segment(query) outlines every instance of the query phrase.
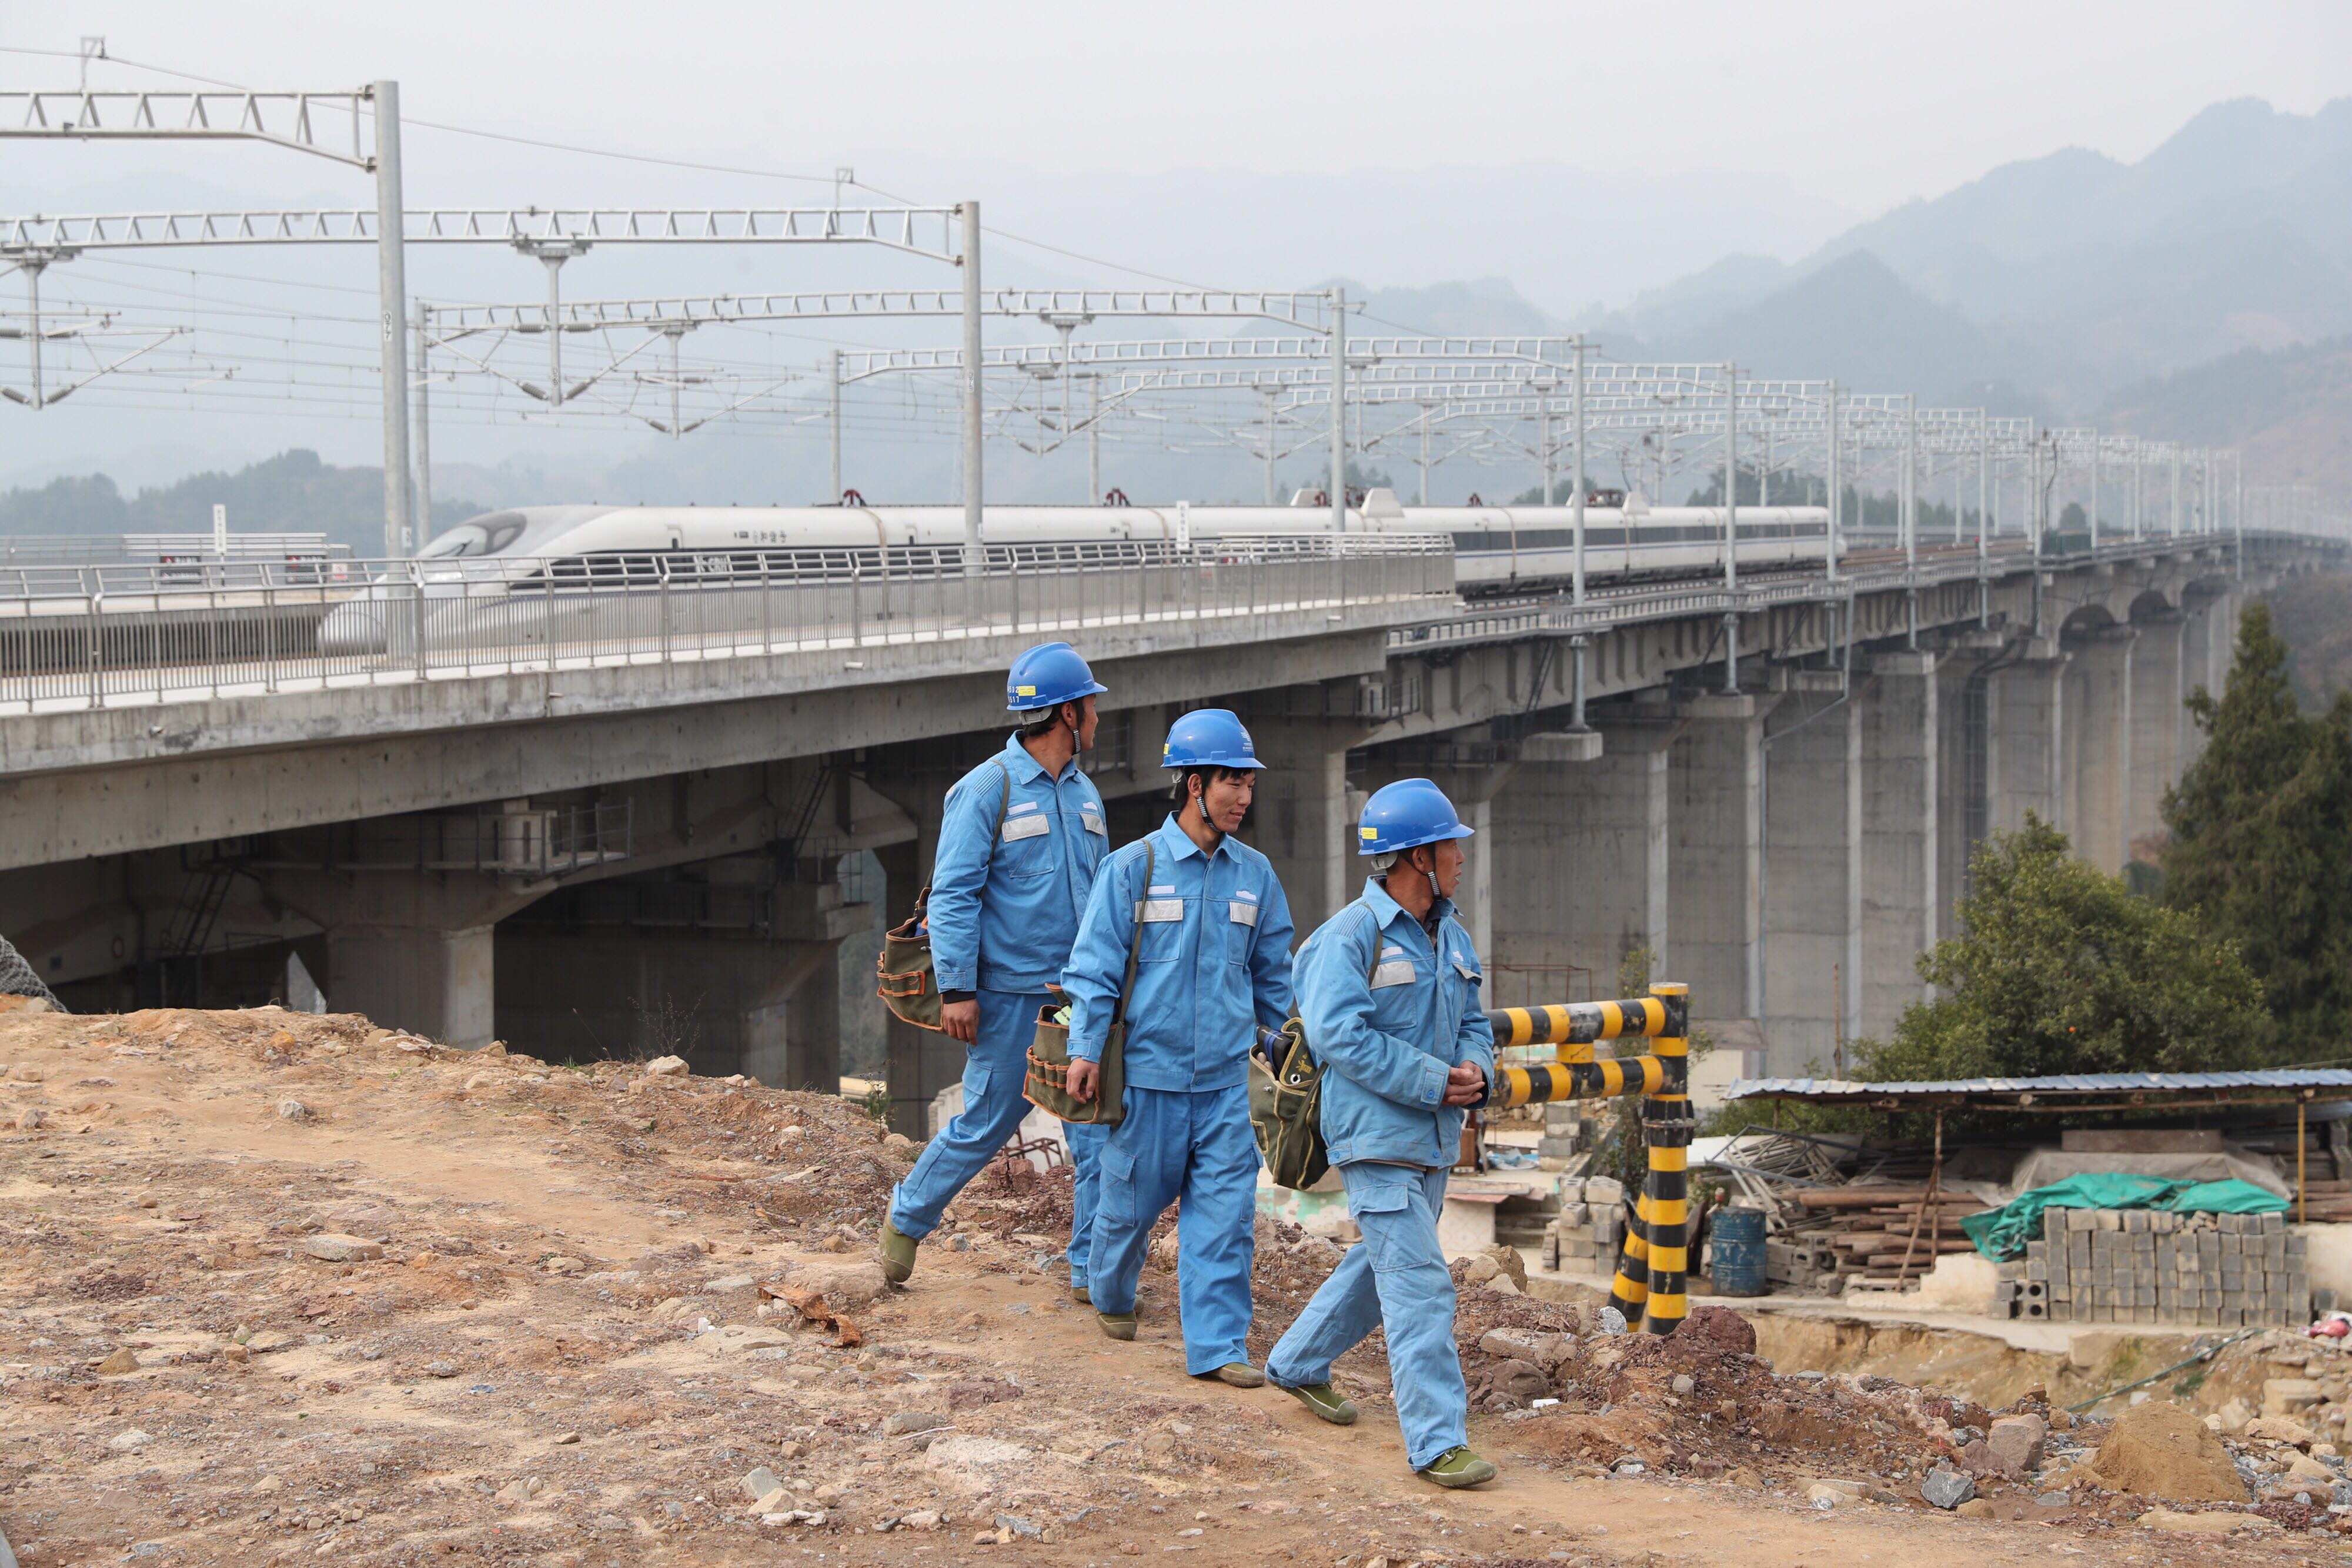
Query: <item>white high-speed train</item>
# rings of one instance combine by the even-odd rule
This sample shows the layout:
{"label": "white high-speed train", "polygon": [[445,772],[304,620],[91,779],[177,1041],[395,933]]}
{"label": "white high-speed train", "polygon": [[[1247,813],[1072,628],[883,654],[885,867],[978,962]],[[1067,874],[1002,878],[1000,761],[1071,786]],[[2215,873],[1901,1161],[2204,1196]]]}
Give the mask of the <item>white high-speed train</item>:
{"label": "white high-speed train", "polygon": [[[625,591],[660,580],[708,589],[796,579],[823,580],[859,560],[869,576],[953,569],[964,544],[961,506],[677,507],[560,505],[493,511],[441,532],[419,553],[427,600],[463,599],[475,605],[509,591],[572,595]],[[1575,563],[1572,507],[1403,507],[1390,490],[1375,489],[1345,514],[1348,535],[1445,534],[1454,539],[1458,590],[1472,597],[1543,588],[1569,581]],[[1332,512],[1305,492],[1292,507],[1183,506],[990,506],[982,525],[984,545],[1092,545],[1328,536]],[[1637,495],[1614,505],[1585,507],[1585,568],[1589,580],[1696,576],[1721,570],[1724,519],[1720,507],[1651,507]],[[1826,553],[1827,511],[1820,507],[1742,507],[1738,517],[1738,556],[1742,571],[1821,561]],[[370,590],[331,612],[320,627],[323,653],[378,652],[401,637],[405,614],[385,612],[399,589]],[[429,611],[436,623],[450,620],[454,605]]]}

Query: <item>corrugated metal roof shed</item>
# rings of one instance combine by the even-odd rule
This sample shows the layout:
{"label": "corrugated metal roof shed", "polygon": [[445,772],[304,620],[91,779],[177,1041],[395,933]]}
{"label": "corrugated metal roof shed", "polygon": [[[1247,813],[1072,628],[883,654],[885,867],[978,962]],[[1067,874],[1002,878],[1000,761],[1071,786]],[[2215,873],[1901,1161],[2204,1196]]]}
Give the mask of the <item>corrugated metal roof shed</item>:
{"label": "corrugated metal roof shed", "polygon": [[1786,1100],[1829,1103],[1861,1103],[1878,1108],[1971,1104],[1990,1108],[2059,1111],[2189,1104],[2331,1099],[2352,1095],[2352,1069],[2330,1068],[2195,1073],[2117,1073],[1948,1081],[1864,1082],[1805,1078],[1737,1080],[1725,1093],[1727,1100]]}

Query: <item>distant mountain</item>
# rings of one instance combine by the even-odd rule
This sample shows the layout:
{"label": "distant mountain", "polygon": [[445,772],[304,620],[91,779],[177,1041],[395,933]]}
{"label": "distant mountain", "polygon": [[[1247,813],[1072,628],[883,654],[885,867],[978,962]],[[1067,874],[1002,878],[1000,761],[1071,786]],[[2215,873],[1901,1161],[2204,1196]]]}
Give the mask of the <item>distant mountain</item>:
{"label": "distant mountain", "polygon": [[1964,376],[1996,375],[2063,407],[2089,407],[2120,386],[2247,348],[2271,349],[2352,330],[2352,98],[2299,117],[2251,99],[2211,106],[2137,164],[2074,148],[2006,166],[1935,199],[1914,202],[1850,229],[1791,267],[1740,256],[1640,297],[1607,320],[1619,330],[1683,343],[1733,342],[1745,332],[1769,354],[1777,348],[1768,320],[1792,329],[1830,301],[1802,292],[1807,282],[1863,256],[1937,310],[1922,310],[1860,274],[1843,274],[1864,308],[1879,311],[1870,356],[1857,360],[1832,317],[1819,317],[1823,354],[1906,379],[1885,387],[1935,395]]}
{"label": "distant mountain", "polygon": [[[0,495],[0,534],[104,535],[129,532],[210,532],[214,505],[226,505],[230,528],[236,532],[322,532],[363,556],[380,555],[383,548],[383,492],[382,468],[325,465],[313,451],[295,449],[230,473],[205,473],[126,498],[105,474],[56,479],[39,487],[17,487]],[[436,526],[463,519],[484,509],[469,502],[443,500],[434,506]]]}
{"label": "distant mountain", "polygon": [[1909,287],[1874,254],[1860,251],[1832,261],[1766,297],[1650,346],[1664,359],[1729,358],[1761,375],[1833,376],[1851,388],[1938,392],[1990,372],[1997,356],[1979,330],[1956,309],[1935,303]]}
{"label": "distant mountain", "polygon": [[1564,331],[1563,324],[1524,298],[1507,278],[1489,277],[1417,287],[1369,288],[1360,283],[1337,278],[1315,287],[1345,287],[1351,305],[1360,302],[1365,311],[1361,326],[1349,330],[1375,335],[1403,330],[1433,335],[1542,335]]}
{"label": "distant mountain", "polygon": [[2099,424],[2156,438],[2242,448],[2249,482],[2311,484],[2338,497],[2352,493],[2352,337],[2338,337],[2276,350],[2242,350],[2163,378],[2150,378],[2115,394],[2095,414]]}

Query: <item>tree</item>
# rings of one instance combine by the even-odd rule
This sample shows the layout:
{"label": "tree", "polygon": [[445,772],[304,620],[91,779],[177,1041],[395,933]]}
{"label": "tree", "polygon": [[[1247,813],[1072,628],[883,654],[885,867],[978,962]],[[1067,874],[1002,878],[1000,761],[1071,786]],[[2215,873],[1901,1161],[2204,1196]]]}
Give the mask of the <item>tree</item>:
{"label": "tree", "polygon": [[2065,836],[2030,812],[2020,831],[1994,834],[1971,858],[1972,892],[1958,904],[1964,935],[1945,939],[1918,959],[1919,973],[1943,994],[1906,1009],[1890,1041],[1855,1043],[1861,1076],[1874,1080],[1923,1080],[2130,1071],[2200,1071],[2245,1066],[2254,1060],[2263,991],[2231,940],[2207,931],[2190,914],[2136,897],[2116,878],[2073,856]]}
{"label": "tree", "polygon": [[2274,632],[2268,606],[2258,602],[2245,610],[2228,685],[2218,699],[2200,687],[2187,704],[2207,746],[2163,802],[2170,839],[2162,852],[2165,903],[2231,936],[2263,985],[2271,1024],[2266,1043],[2273,1061],[2311,1060],[2340,1054],[2352,1021],[2352,905],[2343,894],[2347,867],[2352,865],[2352,695],[2339,694],[2326,714],[2308,718],[2300,712],[2290,683],[2286,645]]}
{"label": "tree", "polygon": [[[1851,1078],[1873,1082],[1937,1081],[2111,1072],[2224,1071],[2255,1063],[2263,1028],[2262,988],[2231,941],[2209,930],[2190,914],[2136,896],[2116,878],[2075,857],[2065,836],[2030,811],[2019,831],[1992,834],[1970,858],[1971,893],[1959,902],[1962,932],[1919,956],[1918,972],[1940,995],[1906,1009],[1890,1040],[1850,1041]],[[1927,1113],[1895,1117],[1859,1106],[1796,1104],[1777,1107],[1771,1123],[1792,1130],[1926,1133]],[[1758,1105],[1732,1103],[1712,1120],[1708,1131],[1731,1134],[1762,1119]],[[1947,1125],[2005,1120],[2000,1113],[1951,1116]]]}

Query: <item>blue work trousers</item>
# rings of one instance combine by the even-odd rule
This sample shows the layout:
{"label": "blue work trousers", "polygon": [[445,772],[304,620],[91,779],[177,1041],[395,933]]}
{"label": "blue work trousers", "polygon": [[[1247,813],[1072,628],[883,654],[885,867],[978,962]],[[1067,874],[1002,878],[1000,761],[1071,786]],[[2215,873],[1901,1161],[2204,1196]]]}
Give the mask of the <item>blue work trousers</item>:
{"label": "blue work trousers", "polygon": [[[1040,1009],[1059,1000],[1045,993],[1029,995],[982,989],[976,993],[980,1013],[977,1042],[967,1048],[963,1108],[925,1146],[913,1169],[894,1191],[889,1221],[902,1234],[919,1239],[936,1228],[944,1207],[1013,1136],[1031,1106],[1023,1095],[1027,1053]],[[1074,1166],[1076,1211],[1069,1257],[1074,1283],[1085,1284],[1097,1187],[1096,1157],[1104,1135],[1095,1128],[1067,1127]]]}
{"label": "blue work trousers", "polygon": [[1125,1092],[1123,1120],[1109,1132],[1100,1152],[1091,1297],[1098,1312],[1131,1312],[1152,1225],[1171,1200],[1179,1202],[1179,1301],[1188,1373],[1200,1376],[1229,1364],[1246,1363],[1259,1156],[1250,1122],[1247,1086],[1192,1092],[1129,1087]]}
{"label": "blue work trousers", "polygon": [[1384,1329],[1394,1400],[1411,1468],[1422,1469],[1466,1439],[1466,1389],[1454,1335],[1455,1292],[1437,1239],[1447,1172],[1358,1162],[1340,1166],[1351,1216],[1364,1233],[1267,1356],[1265,1375],[1278,1386],[1297,1387],[1328,1383],[1333,1362],[1377,1328]]}

